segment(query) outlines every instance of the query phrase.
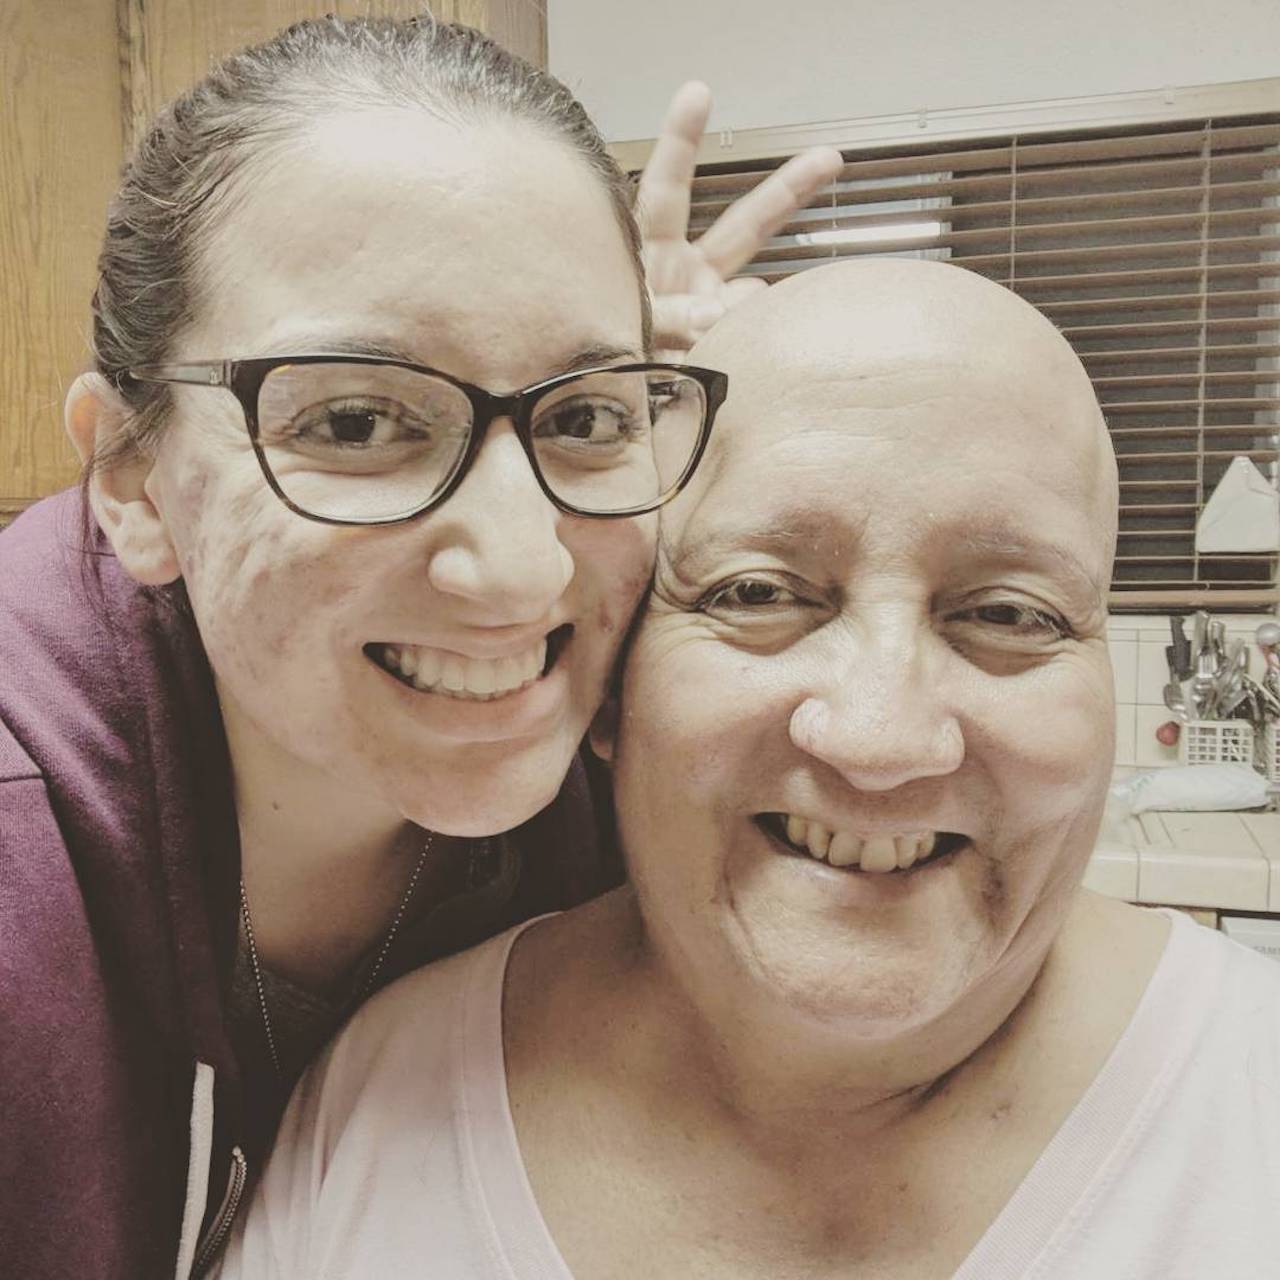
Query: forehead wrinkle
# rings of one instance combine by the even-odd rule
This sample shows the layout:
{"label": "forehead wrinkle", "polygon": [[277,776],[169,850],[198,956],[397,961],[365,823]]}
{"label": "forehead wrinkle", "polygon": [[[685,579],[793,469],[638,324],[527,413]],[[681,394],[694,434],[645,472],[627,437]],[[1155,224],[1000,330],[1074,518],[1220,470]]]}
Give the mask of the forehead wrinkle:
{"label": "forehead wrinkle", "polygon": [[945,432],[947,440],[1003,456],[1005,433],[1043,440],[1043,446],[1063,454],[1064,467],[1055,470],[1056,477],[1092,497],[1099,473],[1100,435],[1104,434],[1094,403],[1082,404],[1069,395],[1054,398],[1042,381],[1017,380],[994,368],[978,369],[970,362],[942,362],[923,368],[906,355],[874,370],[789,363],[783,366],[755,363],[742,375],[732,370],[730,397],[722,414],[726,430],[714,432],[701,476],[703,480],[795,442],[803,446],[845,440],[891,448],[913,444],[931,448],[938,461],[946,461],[947,452],[934,437]]}

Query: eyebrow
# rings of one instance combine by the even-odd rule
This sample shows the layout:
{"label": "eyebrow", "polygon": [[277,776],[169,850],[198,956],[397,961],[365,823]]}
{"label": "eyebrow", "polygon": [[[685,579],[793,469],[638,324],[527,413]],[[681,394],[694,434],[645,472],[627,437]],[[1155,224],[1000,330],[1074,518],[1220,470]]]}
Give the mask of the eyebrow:
{"label": "eyebrow", "polygon": [[552,377],[598,366],[626,362],[641,362],[644,356],[634,348],[607,344],[592,344],[582,349],[566,360],[552,366],[547,376]]}
{"label": "eyebrow", "polygon": [[[371,340],[336,338],[330,335],[311,335],[303,334],[278,344],[278,349],[270,351],[270,355],[333,354],[356,355],[420,365],[424,363],[417,354],[396,346]],[[592,343],[580,349],[566,359],[553,364],[538,381],[602,365],[641,361],[644,357],[636,348],[603,343]]]}
{"label": "eyebrow", "polygon": [[1036,538],[1028,538],[1020,532],[1005,528],[994,528],[987,530],[964,533],[955,538],[954,545],[960,553],[976,559],[1024,560],[1047,562],[1061,568],[1081,586],[1095,592],[1101,590],[1099,578],[1075,553],[1058,543]]}

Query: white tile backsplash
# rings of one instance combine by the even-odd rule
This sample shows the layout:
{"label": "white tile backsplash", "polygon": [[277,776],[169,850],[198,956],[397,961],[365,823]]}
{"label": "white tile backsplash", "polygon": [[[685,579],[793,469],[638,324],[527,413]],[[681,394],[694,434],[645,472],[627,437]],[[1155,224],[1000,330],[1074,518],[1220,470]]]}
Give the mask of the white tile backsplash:
{"label": "white tile backsplash", "polygon": [[[1147,615],[1119,615],[1118,620],[1121,625],[1133,628],[1141,634],[1159,632],[1164,637],[1170,637],[1170,627],[1168,615]],[[1161,643],[1168,643],[1169,639],[1163,639]]]}
{"label": "white tile backsplash", "polygon": [[1137,669],[1136,702],[1140,704],[1164,706],[1163,691],[1170,678],[1163,642],[1152,643],[1145,640],[1140,642],[1138,648]]}
{"label": "white tile backsplash", "polygon": [[1137,701],[1137,677],[1138,645],[1135,639],[1112,639],[1109,644],[1115,691],[1115,697],[1117,704],[1127,703],[1131,704]]}

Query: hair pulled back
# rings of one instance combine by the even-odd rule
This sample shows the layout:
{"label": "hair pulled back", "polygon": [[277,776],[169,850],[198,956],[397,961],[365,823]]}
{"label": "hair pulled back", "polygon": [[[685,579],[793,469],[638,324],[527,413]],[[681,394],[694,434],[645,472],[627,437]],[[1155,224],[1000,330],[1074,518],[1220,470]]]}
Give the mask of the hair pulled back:
{"label": "hair pulled back", "polygon": [[166,361],[173,340],[197,315],[200,249],[203,236],[235,207],[237,175],[333,111],[398,106],[418,108],[459,127],[504,118],[530,123],[574,150],[598,176],[609,197],[638,275],[646,343],[651,323],[630,184],[582,107],[560,81],[528,64],[476,30],[424,16],[407,20],[327,17],[300,22],[220,62],[204,80],[160,111],[124,168],[121,187],[111,203],[94,296],[92,344],[97,369],[116,384],[135,411],[114,438],[97,452],[91,467],[105,469],[153,447],[165,425],[170,396],[164,386],[136,383],[122,376],[130,366]]}

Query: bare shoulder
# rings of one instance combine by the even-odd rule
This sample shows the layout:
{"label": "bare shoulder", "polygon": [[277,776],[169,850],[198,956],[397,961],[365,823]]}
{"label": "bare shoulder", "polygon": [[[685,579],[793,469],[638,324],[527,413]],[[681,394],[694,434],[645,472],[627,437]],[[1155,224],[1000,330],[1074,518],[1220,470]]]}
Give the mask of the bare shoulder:
{"label": "bare shoulder", "polygon": [[503,1001],[503,1023],[509,1076],[544,1072],[553,1061],[561,1062],[593,1027],[597,1020],[592,1012],[604,1009],[613,977],[627,962],[627,941],[634,927],[631,891],[626,885],[589,903],[531,926],[517,939],[508,965]]}
{"label": "bare shoulder", "polygon": [[616,958],[624,930],[629,927],[631,892],[627,886],[623,886],[573,909],[538,921],[524,929],[513,945],[508,968],[508,989],[531,982],[541,985],[548,982],[565,983],[574,981],[579,974],[593,971]]}
{"label": "bare shoulder", "polygon": [[1136,995],[1145,989],[1164,955],[1170,937],[1171,923],[1167,915],[1082,889],[1065,930],[1073,965],[1081,966],[1080,977],[1094,982],[1104,971],[1113,982],[1119,974],[1128,979],[1122,985]]}

